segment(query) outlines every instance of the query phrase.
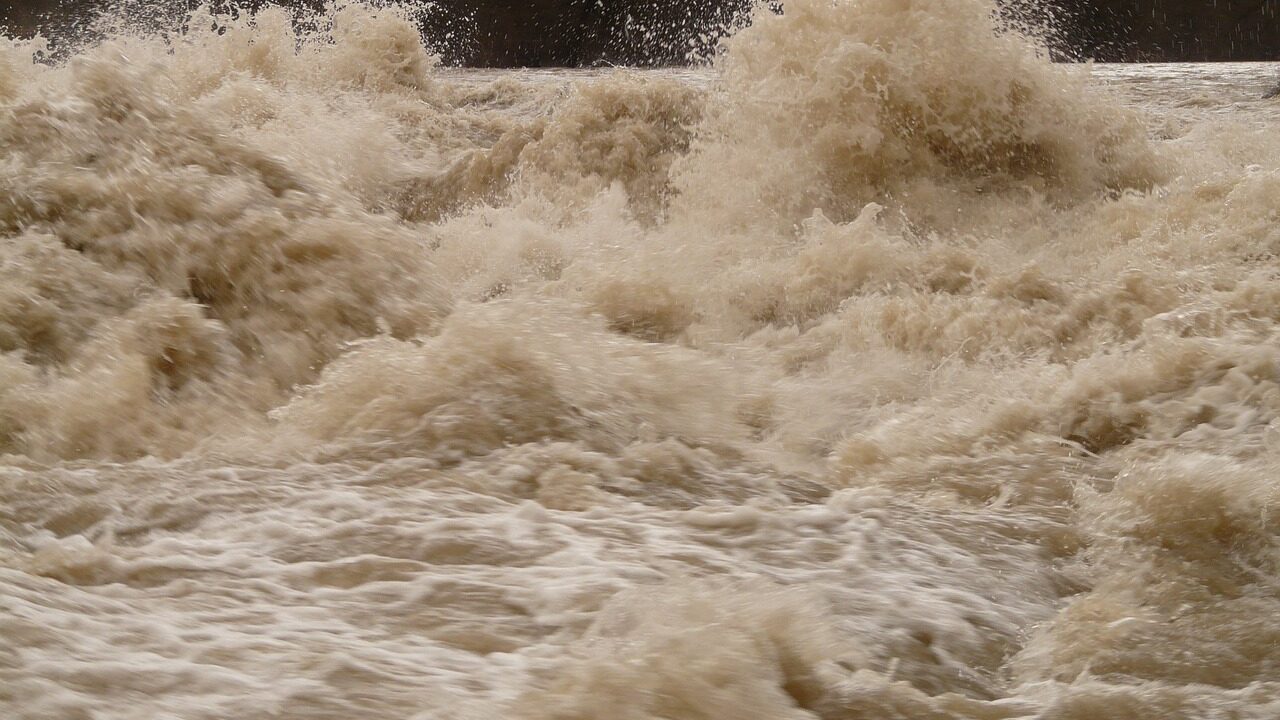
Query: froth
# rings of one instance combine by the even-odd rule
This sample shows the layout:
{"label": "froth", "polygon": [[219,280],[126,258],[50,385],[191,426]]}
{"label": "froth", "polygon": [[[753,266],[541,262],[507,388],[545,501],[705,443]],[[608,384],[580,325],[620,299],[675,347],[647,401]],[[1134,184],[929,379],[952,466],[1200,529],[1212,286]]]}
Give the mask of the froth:
{"label": "froth", "polygon": [[780,15],[758,14],[755,25],[729,40],[713,108],[696,150],[682,170],[681,187],[701,204],[725,203],[746,222],[760,222],[759,209],[792,223],[816,207],[837,218],[850,219],[867,202],[889,195],[911,204],[920,193],[921,206],[911,208],[918,221],[928,218],[927,205],[948,200],[930,186],[944,183],[963,196],[1015,188],[1048,190],[1061,200],[1104,189],[1148,188],[1159,175],[1139,123],[1124,112],[1097,102],[1080,75],[1063,69],[1050,70],[1042,54],[1017,33],[999,34],[995,14],[987,3],[964,0],[925,4],[888,0],[857,3],[794,2]]}
{"label": "froth", "polygon": [[1277,152],[1272,114],[1236,102],[1229,113],[1173,102],[1137,108],[1082,69],[1051,65],[1036,40],[1004,27],[984,0],[796,0],[735,35],[707,72],[478,75],[439,68],[407,10],[345,2],[300,19],[276,7],[226,16],[200,10],[167,35],[121,23],[62,63],[34,63],[41,41],[6,41],[0,50],[0,710],[18,717],[173,717],[918,718],[1273,717],[1279,700],[1274,476],[1280,403],[1275,172],[1251,163]]}
{"label": "froth", "polygon": [[[289,146],[271,146],[275,131],[255,132],[288,96],[285,85],[270,78],[247,87],[236,65],[251,71],[260,58],[230,56],[215,88],[203,67],[188,74],[165,72],[183,68],[189,46],[169,56],[155,40],[125,37],[41,74],[8,106],[0,139],[9,154],[0,218],[9,232],[4,328],[9,362],[29,366],[28,381],[6,389],[7,403],[14,404],[10,450],[67,456],[178,452],[215,428],[191,427],[225,415],[216,411],[201,422],[192,417],[218,406],[234,416],[278,404],[296,384],[308,381],[349,340],[385,332],[405,338],[427,330],[447,305],[418,234],[367,206],[358,167],[329,168]],[[339,64],[357,62],[343,54],[360,52],[360,31],[336,31],[332,53]],[[247,118],[244,102],[228,102],[226,93],[247,94],[264,106]],[[270,11],[260,19],[268,43],[281,20]],[[236,50],[248,28],[241,25],[219,40]],[[214,41],[197,33],[182,42],[202,49]],[[155,415],[163,420],[135,429],[129,419]],[[164,426],[189,427],[172,439]]]}

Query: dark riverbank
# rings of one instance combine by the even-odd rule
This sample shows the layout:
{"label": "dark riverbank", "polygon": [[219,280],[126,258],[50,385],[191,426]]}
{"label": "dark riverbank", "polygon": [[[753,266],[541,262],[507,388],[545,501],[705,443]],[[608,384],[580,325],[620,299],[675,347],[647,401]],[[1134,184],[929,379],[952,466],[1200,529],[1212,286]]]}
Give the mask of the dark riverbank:
{"label": "dark riverbank", "polygon": [[[523,2],[484,0],[437,0],[421,15],[424,33],[449,64],[493,67],[516,66],[578,66],[605,63],[645,65],[679,64],[744,17],[751,0],[610,0],[527,0]],[[1060,0],[1050,7],[1024,0],[1009,0],[1053,15],[1058,45],[1066,57],[1116,62],[1158,61],[1280,60],[1280,0],[1094,0],[1084,3]],[[0,7],[0,22],[11,34],[28,35],[37,31],[56,36],[84,26],[86,20],[109,6],[135,8],[156,4],[134,0],[29,0]],[[285,4],[300,6],[319,4],[314,0],[294,0]],[[181,2],[164,4],[167,8],[180,7]],[[171,16],[176,10],[158,11]]]}
{"label": "dark riverbank", "polygon": [[1070,45],[1080,57],[1116,62],[1232,61],[1280,61],[1280,0],[1086,0],[1083,8],[1068,0],[1057,0],[1067,18],[1065,34]]}

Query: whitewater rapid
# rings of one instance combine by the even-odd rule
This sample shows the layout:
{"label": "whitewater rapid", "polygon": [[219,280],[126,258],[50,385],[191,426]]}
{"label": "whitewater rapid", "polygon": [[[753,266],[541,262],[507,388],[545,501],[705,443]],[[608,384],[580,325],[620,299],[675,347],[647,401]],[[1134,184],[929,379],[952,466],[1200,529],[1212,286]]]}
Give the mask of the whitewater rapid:
{"label": "whitewater rapid", "polygon": [[464,72],[438,67],[407,11],[345,3],[299,24],[279,8],[236,17],[197,13],[178,29],[124,27],[54,63],[39,39],[0,42],[0,717],[27,720],[415,718],[606,720],[1269,718],[1280,716],[1280,524],[1280,104],[1259,99],[1276,74],[1273,65],[1053,66],[1036,42],[999,25],[985,0],[788,0],[786,16],[763,15],[728,41],[710,69]]}

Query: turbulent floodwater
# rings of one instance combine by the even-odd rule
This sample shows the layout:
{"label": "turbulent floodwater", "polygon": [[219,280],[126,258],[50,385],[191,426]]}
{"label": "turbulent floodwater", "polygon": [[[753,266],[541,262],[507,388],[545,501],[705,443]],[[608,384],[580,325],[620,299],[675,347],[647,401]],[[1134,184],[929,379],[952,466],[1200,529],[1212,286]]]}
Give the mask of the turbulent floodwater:
{"label": "turbulent floodwater", "polygon": [[997,32],[982,0],[788,0],[786,17],[766,16],[731,40],[711,71],[481,74],[439,69],[401,13],[348,5],[296,30],[282,10],[239,19],[196,16],[182,32],[117,34],[57,65],[33,64],[39,43],[8,41],[0,53],[0,717],[57,720],[325,718],[725,719],[1277,718],[1280,693],[1280,103],[1258,99],[1278,73],[1269,66],[1054,67],[1027,39]]}

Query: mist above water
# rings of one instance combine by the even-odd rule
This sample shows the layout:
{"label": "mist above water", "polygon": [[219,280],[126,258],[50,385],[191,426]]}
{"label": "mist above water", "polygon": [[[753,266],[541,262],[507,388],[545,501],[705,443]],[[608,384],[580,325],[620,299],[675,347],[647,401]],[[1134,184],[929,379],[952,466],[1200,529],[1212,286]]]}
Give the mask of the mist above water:
{"label": "mist above water", "polygon": [[7,40],[0,53],[0,709],[16,718],[460,718],[1269,718],[1280,709],[1275,469],[1280,391],[1276,114],[1245,67],[1104,69],[1052,65],[1036,40],[1002,28],[984,0],[796,2],[731,37],[709,71],[480,74],[441,69],[405,11],[346,4],[300,25],[280,8],[234,17],[197,13],[170,33],[122,29],[60,64],[34,64],[40,41]]}

